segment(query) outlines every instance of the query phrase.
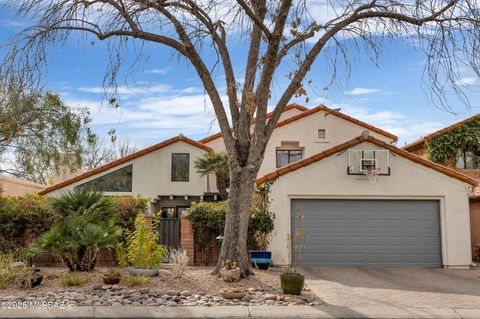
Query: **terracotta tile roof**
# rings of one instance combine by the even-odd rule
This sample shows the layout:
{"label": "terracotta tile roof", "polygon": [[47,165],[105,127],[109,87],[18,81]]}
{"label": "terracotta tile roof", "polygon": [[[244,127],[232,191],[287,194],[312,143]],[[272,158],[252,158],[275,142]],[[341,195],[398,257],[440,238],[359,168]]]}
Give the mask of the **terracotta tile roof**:
{"label": "terracotta tile roof", "polygon": [[472,119],[476,118],[480,119],[480,114],[477,114],[473,116],[459,122],[453,124],[444,128],[427,135],[421,138],[402,147],[402,148],[406,150],[411,151],[416,148],[423,145],[425,142],[435,137],[445,133],[461,126]]}
{"label": "terracotta tile roof", "polygon": [[[275,128],[278,128],[296,121],[306,117],[314,114],[320,111],[325,111],[325,112],[336,116],[358,125],[368,129],[372,131],[390,138],[394,142],[398,141],[398,137],[388,132],[364,122],[356,119],[338,111],[329,108],[323,105],[321,105],[316,107],[305,111],[299,114],[292,117],[286,119],[278,123]],[[218,138],[222,136],[221,132],[198,141],[202,143],[207,143]]]}
{"label": "terracotta tile roof", "polygon": [[160,149],[178,142],[184,142],[196,147],[204,150],[210,152],[213,150],[210,147],[188,138],[182,135],[178,136],[167,140],[149,147],[128,155],[96,168],[69,179],[46,188],[37,194],[43,195],[71,184],[100,173],[122,164]]}
{"label": "terracotta tile roof", "polygon": [[356,138],[344,143],[291,164],[278,169],[275,171],[258,178],[255,184],[260,185],[268,181],[272,181],[281,176],[309,165],[337,153],[341,152],[361,143],[366,142],[376,145],[382,148],[390,150],[393,153],[427,167],[433,169],[450,177],[455,178],[476,187],[478,181],[454,170],[428,160],[404,150],[370,136],[366,137],[360,136]]}
{"label": "terracotta tile roof", "polygon": [[[282,113],[290,110],[295,109],[299,110],[303,112],[309,110],[309,109],[303,106],[296,104],[289,104],[291,105],[287,105]],[[207,137],[200,140],[198,141],[201,143],[207,143],[218,138],[222,137],[222,133],[220,132],[219,132]],[[270,112],[266,114],[267,119],[268,118],[270,118],[272,114],[271,112]],[[255,118],[252,120],[252,124],[254,124],[256,119]]]}

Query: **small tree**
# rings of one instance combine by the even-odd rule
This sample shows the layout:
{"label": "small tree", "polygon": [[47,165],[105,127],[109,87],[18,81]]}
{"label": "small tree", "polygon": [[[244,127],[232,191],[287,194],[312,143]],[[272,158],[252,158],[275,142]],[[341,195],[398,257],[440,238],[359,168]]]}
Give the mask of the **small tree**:
{"label": "small tree", "polygon": [[229,170],[228,157],[226,153],[222,152],[208,152],[210,153],[205,153],[200,157],[195,160],[194,165],[198,172],[203,176],[211,174],[215,174],[216,178],[216,185],[222,199],[224,200],[228,199],[228,195],[226,183],[227,179],[229,175]]}
{"label": "small tree", "polygon": [[7,155],[5,162],[10,158],[8,168],[3,168],[0,162],[0,173],[4,172],[38,183],[47,184],[49,178],[56,174],[60,169],[75,170],[80,168],[85,146],[91,142],[95,135],[89,129],[90,117],[88,110],[83,108],[72,108],[64,104],[58,94],[50,92],[42,93],[29,93],[28,89],[20,81],[14,80],[14,84],[8,85],[0,76],[0,155]]}
{"label": "small tree", "polygon": [[66,193],[58,198],[51,199],[51,205],[56,213],[61,216],[61,221],[40,237],[32,246],[29,250],[28,254],[30,258],[35,256],[43,251],[47,251],[55,255],[59,256],[70,271],[91,271],[95,266],[97,257],[100,250],[114,247],[121,232],[121,228],[116,225],[116,209],[112,200],[97,192],[90,192],[86,190],[77,190]]}

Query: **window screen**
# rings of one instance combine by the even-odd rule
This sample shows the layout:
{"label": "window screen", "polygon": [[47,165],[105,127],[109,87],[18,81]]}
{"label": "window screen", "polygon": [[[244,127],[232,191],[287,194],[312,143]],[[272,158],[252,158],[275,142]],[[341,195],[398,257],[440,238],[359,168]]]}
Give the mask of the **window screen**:
{"label": "window screen", "polygon": [[187,153],[173,153],[172,156],[172,167],[171,174],[172,172],[171,179],[172,181],[181,182],[189,181],[189,154]]}
{"label": "window screen", "polygon": [[276,164],[277,168],[282,167],[302,159],[302,150],[277,150],[276,153]]}
{"label": "window screen", "polygon": [[325,139],[326,137],[326,130],[324,129],[318,129],[318,138],[321,139]]}

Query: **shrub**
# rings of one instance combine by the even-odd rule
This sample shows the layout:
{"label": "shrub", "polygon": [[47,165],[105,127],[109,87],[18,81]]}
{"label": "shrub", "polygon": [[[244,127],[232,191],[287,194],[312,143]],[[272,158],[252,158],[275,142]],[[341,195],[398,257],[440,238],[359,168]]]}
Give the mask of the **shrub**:
{"label": "shrub", "polygon": [[8,288],[15,285],[19,285],[21,281],[27,273],[27,268],[23,265],[15,265],[14,262],[18,260],[14,253],[0,253],[0,289]]}
{"label": "shrub", "polygon": [[116,210],[112,200],[97,192],[91,192],[87,190],[77,190],[67,193],[58,198],[51,199],[51,205],[54,210],[61,218],[60,222],[55,225],[47,232],[42,235],[29,250],[29,256],[32,257],[44,251],[47,251],[55,255],[60,256],[64,264],[72,271],[88,271],[94,269],[98,253],[102,249],[114,247],[121,232],[121,228],[116,225]]}
{"label": "shrub", "polygon": [[[225,218],[228,207],[228,201],[221,201],[219,202],[201,202],[193,203],[187,212],[187,217],[192,223],[197,242],[204,243],[223,233],[225,225]],[[274,227],[273,214],[263,209],[252,207],[248,231],[248,249],[253,250],[259,249],[263,250],[267,249],[269,237]]]}
{"label": "shrub", "polygon": [[158,266],[165,260],[167,249],[163,246],[158,244],[159,234],[155,231],[148,228],[146,221],[143,214],[138,214],[135,220],[135,228],[133,232],[129,234],[126,243],[120,243],[116,245],[116,249],[117,257],[121,266],[128,266],[128,265],[139,268],[153,268]]}
{"label": "shrub", "polygon": [[73,273],[69,273],[60,278],[60,285],[63,287],[75,287],[82,286],[86,284],[90,281],[90,275],[88,274]]}
{"label": "shrub", "polygon": [[125,284],[132,287],[137,286],[142,286],[146,285],[151,281],[151,277],[143,276],[132,276],[130,275],[126,277],[124,281]]}
{"label": "shrub", "polygon": [[0,196],[0,252],[9,252],[14,251],[26,246],[30,242],[48,229],[59,220],[58,216],[50,206],[46,198],[35,194],[20,196]]}
{"label": "shrub", "polygon": [[129,232],[131,232],[134,230],[135,218],[139,213],[143,213],[146,208],[148,204],[148,200],[139,196],[114,196],[111,197],[115,204],[117,212],[117,223],[123,230],[121,237],[120,236],[121,241],[125,240]]}

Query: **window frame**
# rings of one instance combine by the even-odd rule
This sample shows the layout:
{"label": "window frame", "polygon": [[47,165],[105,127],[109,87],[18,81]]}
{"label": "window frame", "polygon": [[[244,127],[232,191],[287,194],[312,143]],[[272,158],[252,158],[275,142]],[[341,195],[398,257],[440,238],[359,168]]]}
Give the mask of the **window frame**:
{"label": "window frame", "polygon": [[[303,149],[276,149],[276,167],[277,169],[291,164],[301,160],[303,159]],[[279,167],[278,156],[279,152],[288,152],[288,162],[286,165],[280,166]],[[299,159],[295,161],[291,161],[291,156],[292,158],[291,152],[300,152],[300,159]]]}
{"label": "window frame", "polygon": [[[172,153],[171,156],[171,182],[189,182],[190,180],[190,153]],[[174,179],[174,157],[177,155],[187,155],[188,159],[187,168],[187,174],[186,179],[182,179],[178,180]]]}
{"label": "window frame", "polygon": [[[321,128],[317,129],[317,139],[322,140],[326,140],[327,138],[327,133],[325,128]],[[323,133],[323,137],[320,136],[320,132],[322,131]]]}
{"label": "window frame", "polygon": [[[106,174],[96,177],[88,181],[81,184],[75,186],[74,189],[82,189],[84,188],[104,193],[129,193],[133,192],[133,164],[129,164],[129,165],[124,166]],[[110,190],[96,189],[92,187],[88,187],[87,185],[92,184],[92,183],[101,179],[105,179],[121,171],[126,169],[131,171],[128,173],[130,174],[130,178],[129,185],[127,185],[128,190]]]}

